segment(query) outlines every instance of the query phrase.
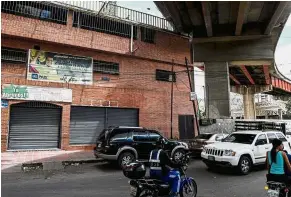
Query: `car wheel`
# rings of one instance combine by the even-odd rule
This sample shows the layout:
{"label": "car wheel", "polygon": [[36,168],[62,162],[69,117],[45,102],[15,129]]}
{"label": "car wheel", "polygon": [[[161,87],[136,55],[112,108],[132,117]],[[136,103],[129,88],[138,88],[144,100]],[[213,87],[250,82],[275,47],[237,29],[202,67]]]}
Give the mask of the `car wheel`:
{"label": "car wheel", "polygon": [[121,168],[122,168],[126,165],[134,161],[135,161],[135,157],[132,153],[128,152],[125,152],[121,154],[118,159],[118,163]]}
{"label": "car wheel", "polygon": [[250,171],[252,166],[251,160],[246,156],[242,156],[240,159],[238,167],[238,170],[240,174],[245,175],[249,174]]}
{"label": "car wheel", "polygon": [[185,151],[182,149],[178,149],[174,152],[173,157],[173,159],[175,162],[179,162],[181,158],[185,156]]}

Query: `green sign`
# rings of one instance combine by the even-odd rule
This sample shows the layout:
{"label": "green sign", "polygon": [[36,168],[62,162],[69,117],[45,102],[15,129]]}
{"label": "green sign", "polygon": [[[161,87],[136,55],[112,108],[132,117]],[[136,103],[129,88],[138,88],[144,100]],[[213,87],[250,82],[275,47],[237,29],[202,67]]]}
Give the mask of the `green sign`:
{"label": "green sign", "polygon": [[16,98],[23,99],[28,98],[29,94],[28,95],[27,87],[25,86],[19,86],[11,84],[9,85],[5,85],[3,86],[2,95],[3,98]]}

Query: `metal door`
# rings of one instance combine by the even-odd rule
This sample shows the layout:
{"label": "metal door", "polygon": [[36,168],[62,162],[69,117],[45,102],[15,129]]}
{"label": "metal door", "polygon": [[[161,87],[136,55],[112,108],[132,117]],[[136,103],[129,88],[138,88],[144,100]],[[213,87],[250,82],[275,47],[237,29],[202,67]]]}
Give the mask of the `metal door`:
{"label": "metal door", "polygon": [[19,149],[40,149],[59,148],[59,143],[61,115],[61,107],[46,103],[38,102],[28,102],[14,105],[11,105],[10,120],[9,132],[8,145],[8,149],[12,150]]}
{"label": "metal door", "polygon": [[179,131],[180,139],[193,139],[195,137],[194,130],[194,120],[193,115],[179,115],[178,120],[179,127]]}
{"label": "metal door", "polygon": [[107,108],[107,126],[131,126],[133,127],[138,126],[139,123],[138,118],[138,110],[136,109],[115,108]]}
{"label": "metal door", "polygon": [[85,144],[96,144],[96,140],[100,133],[105,127],[105,108],[91,107],[81,107],[77,106],[75,107],[71,107],[70,129],[70,144],[72,145]]}

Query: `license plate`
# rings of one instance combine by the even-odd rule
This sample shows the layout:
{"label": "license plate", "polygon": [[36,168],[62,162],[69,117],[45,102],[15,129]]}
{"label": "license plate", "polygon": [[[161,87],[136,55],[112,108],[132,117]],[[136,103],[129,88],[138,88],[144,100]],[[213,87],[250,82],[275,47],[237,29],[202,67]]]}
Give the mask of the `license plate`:
{"label": "license plate", "polygon": [[135,197],[137,192],[137,188],[132,186],[131,185],[130,194],[130,195]]}
{"label": "license plate", "polygon": [[215,157],[213,156],[208,156],[208,160],[213,161],[215,161]]}
{"label": "license plate", "polygon": [[270,197],[279,197],[279,191],[275,190],[270,190],[270,188],[267,192],[267,196]]}

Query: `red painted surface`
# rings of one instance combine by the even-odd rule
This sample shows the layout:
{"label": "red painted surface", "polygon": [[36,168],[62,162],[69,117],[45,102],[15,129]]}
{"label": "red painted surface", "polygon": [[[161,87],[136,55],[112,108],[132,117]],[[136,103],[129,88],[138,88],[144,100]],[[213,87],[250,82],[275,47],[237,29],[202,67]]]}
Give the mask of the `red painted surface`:
{"label": "red painted surface", "polygon": [[291,94],[291,83],[288,82],[281,79],[275,78],[277,77],[272,76],[271,78],[272,84],[273,87],[278,88],[287,92],[290,92]]}
{"label": "red painted surface", "polygon": [[248,71],[244,65],[243,66],[242,64],[241,69],[244,74],[248,79],[251,84],[254,85],[255,85],[255,83]]}
{"label": "red painted surface", "polygon": [[242,84],[231,74],[229,74],[229,77],[238,85]]}

